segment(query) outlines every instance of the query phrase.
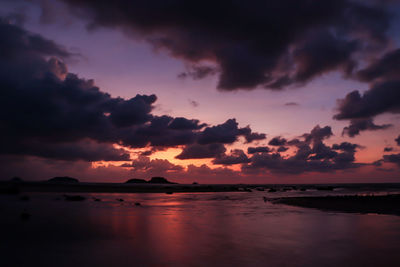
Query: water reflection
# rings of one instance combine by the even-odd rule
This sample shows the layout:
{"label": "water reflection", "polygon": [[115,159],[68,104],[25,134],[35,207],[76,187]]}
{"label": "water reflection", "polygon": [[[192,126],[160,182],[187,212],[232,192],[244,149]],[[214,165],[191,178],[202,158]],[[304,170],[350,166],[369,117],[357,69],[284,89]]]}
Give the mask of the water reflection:
{"label": "water reflection", "polygon": [[[2,214],[0,234],[0,251],[4,252],[5,266],[208,266],[336,266],[341,264],[347,266],[399,266],[400,256],[397,252],[400,242],[400,217],[384,215],[366,215],[326,212],[316,210],[264,203],[265,192],[246,193],[158,194],[87,194],[88,200],[76,203],[55,200],[55,194],[33,194],[29,202],[17,201],[15,196],[0,196],[0,210]],[[33,217],[27,222],[21,222],[18,217],[22,209],[27,209]],[[101,202],[92,201],[93,196],[100,198]],[[117,198],[123,198],[124,202],[117,202]],[[134,202],[140,202],[142,206],[135,206]]]}

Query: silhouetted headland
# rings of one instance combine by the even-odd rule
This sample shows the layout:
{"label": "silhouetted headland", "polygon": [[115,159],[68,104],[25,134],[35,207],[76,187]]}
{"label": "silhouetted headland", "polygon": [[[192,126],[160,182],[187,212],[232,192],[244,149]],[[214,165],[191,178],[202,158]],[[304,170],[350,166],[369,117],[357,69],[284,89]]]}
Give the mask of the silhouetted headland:
{"label": "silhouetted headland", "polygon": [[156,184],[176,184],[178,183],[171,182],[166,179],[163,177],[152,177],[150,181],[147,183]]}
{"label": "silhouetted headland", "polygon": [[390,195],[373,195],[361,196],[357,195],[343,196],[324,196],[320,197],[315,196],[309,197],[289,197],[269,199],[272,203],[279,204],[283,204],[308,208],[314,208],[322,210],[342,212],[361,213],[372,213],[383,214],[400,215],[400,194],[392,194]]}
{"label": "silhouetted headland", "polygon": [[143,179],[134,178],[127,181],[124,183],[131,184],[147,184],[145,183],[152,184],[176,184],[178,183],[171,182],[166,179],[167,178],[161,177],[153,177],[148,181],[147,181]]}

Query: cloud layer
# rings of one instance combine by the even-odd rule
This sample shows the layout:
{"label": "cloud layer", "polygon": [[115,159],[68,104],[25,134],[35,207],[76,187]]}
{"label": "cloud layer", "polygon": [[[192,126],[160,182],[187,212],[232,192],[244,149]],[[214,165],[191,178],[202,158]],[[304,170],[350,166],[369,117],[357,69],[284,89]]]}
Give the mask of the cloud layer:
{"label": "cloud layer", "polygon": [[81,78],[69,72],[62,60],[75,56],[53,41],[31,33],[4,20],[0,20],[0,78],[1,98],[0,112],[2,137],[0,141],[2,154],[10,155],[35,156],[60,160],[109,161],[126,161],[131,159],[127,148],[141,148],[148,147],[152,150],[163,149],[171,147],[186,146],[179,158],[196,158],[213,157],[225,151],[224,144],[231,144],[237,141],[239,137],[243,137],[247,143],[257,140],[265,139],[265,134],[252,132],[249,126],[241,128],[234,118],[219,125],[210,126],[197,120],[164,115],[156,116],[152,114],[153,105],[158,98],[154,95],[137,95],[129,99],[111,96],[95,86],[94,81]]}
{"label": "cloud layer", "polygon": [[[90,28],[102,27],[119,28],[138,38],[144,39],[158,49],[166,50],[169,54],[186,62],[191,66],[187,72],[181,73],[181,77],[192,77],[197,80],[218,73],[218,88],[222,90],[251,89],[257,87],[263,87],[271,89],[279,89],[292,84],[303,84],[327,72],[338,70],[349,76],[357,64],[357,54],[367,53],[385,46],[388,40],[386,33],[390,25],[390,14],[385,4],[379,1],[326,0],[322,3],[318,1],[296,0],[266,1],[257,0],[244,2],[238,1],[213,1],[191,2],[181,0],[173,1],[126,1],[122,0],[112,1],[64,0],[72,9],[73,13],[87,20]],[[203,64],[213,62],[214,67]]]}
{"label": "cloud layer", "polygon": [[366,67],[356,73],[356,78],[362,81],[370,83],[370,88],[362,94],[357,90],[350,92],[342,99],[338,100],[337,114],[334,115],[334,119],[341,120],[350,120],[350,125],[344,129],[343,133],[353,137],[362,131],[369,130],[375,130],[386,129],[393,125],[388,124],[382,125],[377,125],[373,122],[373,118],[379,115],[387,113],[395,114],[400,113],[400,50],[397,49],[386,53],[379,58],[373,61]]}

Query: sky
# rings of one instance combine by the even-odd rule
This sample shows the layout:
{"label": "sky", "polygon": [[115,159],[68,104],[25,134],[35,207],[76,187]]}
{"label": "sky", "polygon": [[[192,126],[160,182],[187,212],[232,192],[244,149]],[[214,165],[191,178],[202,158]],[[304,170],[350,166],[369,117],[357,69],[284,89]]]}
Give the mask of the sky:
{"label": "sky", "polygon": [[44,180],[54,176],[71,176],[87,182],[122,182],[128,179],[161,176],[182,183],[311,183],[400,182],[400,1],[356,0],[307,1],[303,0],[259,1],[164,1],[12,0],[0,0],[0,58],[1,126],[0,179],[7,180],[14,176],[27,180]]}

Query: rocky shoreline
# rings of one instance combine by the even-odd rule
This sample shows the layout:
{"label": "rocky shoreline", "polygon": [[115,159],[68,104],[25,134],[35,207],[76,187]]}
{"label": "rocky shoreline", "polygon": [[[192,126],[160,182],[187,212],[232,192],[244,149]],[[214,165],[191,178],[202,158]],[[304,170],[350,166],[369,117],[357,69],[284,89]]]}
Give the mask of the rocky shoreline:
{"label": "rocky shoreline", "polygon": [[372,213],[381,214],[400,215],[400,194],[390,194],[388,195],[367,195],[329,196],[325,196],[321,197],[317,196],[303,197],[290,197],[267,199],[274,204],[282,204],[307,208],[314,208],[327,211],[345,212],[354,213]]}

